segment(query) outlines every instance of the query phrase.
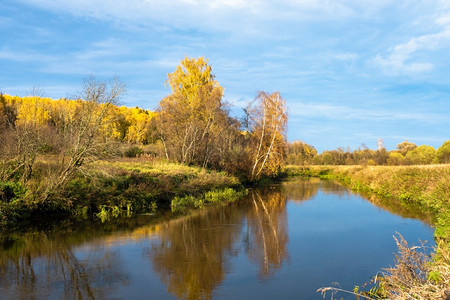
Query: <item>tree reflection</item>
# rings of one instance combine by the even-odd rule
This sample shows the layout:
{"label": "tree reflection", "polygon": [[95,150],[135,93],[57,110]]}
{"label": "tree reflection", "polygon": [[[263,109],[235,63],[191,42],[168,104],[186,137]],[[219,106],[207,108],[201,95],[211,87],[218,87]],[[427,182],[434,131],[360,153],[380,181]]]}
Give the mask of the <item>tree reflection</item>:
{"label": "tree reflection", "polygon": [[[160,239],[154,241],[149,253],[155,271],[159,274],[162,281],[167,287],[168,291],[180,298],[191,299],[211,299],[214,289],[225,279],[225,275],[230,269],[230,257],[239,254],[239,242],[244,234],[245,254],[255,263],[260,266],[259,276],[266,279],[288,259],[288,232],[286,208],[286,194],[278,188],[272,187],[265,189],[251,191],[247,199],[237,206],[236,204],[223,208],[217,208],[208,210],[168,222],[159,226],[158,232]],[[244,222],[246,216],[247,222]]]}
{"label": "tree reflection", "polygon": [[357,194],[370,202],[373,205],[379,208],[399,216],[403,218],[407,218],[416,219],[420,220],[427,224],[431,225],[434,223],[432,214],[424,210],[420,204],[408,203],[408,205],[403,205],[398,201],[396,201],[391,198],[384,197],[366,192],[358,191]]}
{"label": "tree reflection", "polygon": [[22,235],[2,237],[0,244],[0,280],[1,296],[7,299],[61,298],[70,299],[87,299],[106,298],[106,293],[119,281],[125,282],[126,278],[120,271],[120,262],[118,258],[111,250],[100,247],[92,248],[84,255],[75,255],[72,245],[63,236],[50,236],[45,233],[33,232]]}
{"label": "tree reflection", "polygon": [[294,201],[300,201],[298,202],[309,200],[317,194],[321,181],[319,178],[313,178],[309,179],[299,180],[285,182],[282,187],[284,192],[286,195],[287,199]]}
{"label": "tree reflection", "polygon": [[229,257],[235,254],[234,244],[240,232],[242,216],[237,207],[226,207],[205,211],[194,216],[188,216],[181,219],[171,221],[161,226],[160,231],[160,240],[154,243],[149,254],[152,260],[155,271],[159,273],[162,281],[166,284],[168,291],[180,298],[193,299],[211,299],[213,289],[223,281],[225,274],[229,268]]}
{"label": "tree reflection", "polygon": [[343,184],[341,184],[336,180],[324,180],[317,178],[309,178],[284,182],[282,186],[286,193],[288,199],[295,201],[305,201],[315,196],[320,188],[322,193],[330,195],[336,195],[342,198],[349,195],[357,195],[367,200],[374,205],[379,208],[400,216],[404,218],[411,218],[418,219],[428,224],[433,224],[433,219],[432,215],[424,211],[420,205],[408,204],[410,205],[399,205],[398,201],[395,201],[391,198],[383,198],[383,197],[372,193],[359,190],[352,190]]}
{"label": "tree reflection", "polygon": [[348,196],[350,194],[354,194],[353,192],[346,187],[335,180],[321,180],[321,191],[325,194],[332,194],[337,195],[340,197]]}
{"label": "tree reflection", "polygon": [[268,189],[262,190],[252,190],[251,195],[251,200],[253,204],[253,209],[249,209],[247,213],[246,248],[249,258],[260,266],[259,274],[260,278],[264,279],[270,277],[276,269],[280,268],[284,260],[288,258],[287,244],[289,239],[288,236],[288,228],[286,206],[286,197],[284,193],[278,189]]}

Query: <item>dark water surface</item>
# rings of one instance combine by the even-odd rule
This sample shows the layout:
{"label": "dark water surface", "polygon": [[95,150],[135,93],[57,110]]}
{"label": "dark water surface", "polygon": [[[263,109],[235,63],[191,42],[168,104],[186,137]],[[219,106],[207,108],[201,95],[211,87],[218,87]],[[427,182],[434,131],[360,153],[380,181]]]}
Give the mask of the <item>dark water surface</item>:
{"label": "dark water surface", "polygon": [[[0,239],[0,299],[206,299],[323,299],[316,289],[338,282],[341,288],[352,290],[354,286],[364,284],[382,268],[393,264],[393,253],[397,251],[392,235],[399,231],[410,243],[419,244],[418,240],[427,240],[433,245],[433,228],[420,221],[411,218],[399,208],[382,209],[331,181],[288,181],[282,185],[251,191],[246,199],[228,206],[201,210],[176,219],[155,221],[155,217],[145,216],[118,220],[107,224],[91,223],[68,224],[64,227],[46,231],[38,230],[4,236]],[[339,298],[354,299],[338,293]]]}

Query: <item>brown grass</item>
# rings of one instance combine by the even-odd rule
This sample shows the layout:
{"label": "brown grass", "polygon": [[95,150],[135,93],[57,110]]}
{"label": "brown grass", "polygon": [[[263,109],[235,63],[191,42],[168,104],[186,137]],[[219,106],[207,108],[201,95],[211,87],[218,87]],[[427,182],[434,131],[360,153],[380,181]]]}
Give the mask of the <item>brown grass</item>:
{"label": "brown grass", "polygon": [[436,254],[429,256],[426,245],[416,246],[409,246],[405,239],[398,233],[398,237],[394,237],[398,248],[398,252],[394,258],[395,265],[386,269],[374,278],[375,287],[367,292],[360,292],[358,286],[352,291],[348,291],[335,286],[329,287],[324,287],[317,290],[325,298],[329,291],[333,300],[337,293],[345,293],[355,295],[356,299],[374,299],[417,300],[440,299],[445,300],[450,299],[450,252],[448,248],[441,246]]}
{"label": "brown grass", "polygon": [[398,238],[394,236],[398,249],[398,253],[395,257],[395,266],[386,269],[381,283],[388,299],[450,299],[450,250],[446,247],[440,247],[440,250],[434,260],[426,253],[424,245],[417,247],[410,247],[402,236],[398,233]]}

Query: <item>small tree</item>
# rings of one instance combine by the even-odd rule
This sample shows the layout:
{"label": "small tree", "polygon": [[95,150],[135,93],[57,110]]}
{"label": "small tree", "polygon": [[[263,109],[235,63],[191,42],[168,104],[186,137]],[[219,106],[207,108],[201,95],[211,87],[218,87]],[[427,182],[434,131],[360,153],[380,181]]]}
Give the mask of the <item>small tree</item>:
{"label": "small tree", "polygon": [[217,166],[221,159],[217,153],[224,155],[223,150],[230,147],[229,142],[234,140],[233,135],[237,135],[236,120],[228,116],[227,105],[222,101],[223,89],[215,79],[207,59],[201,58],[185,58],[173,73],[168,74],[167,82],[172,89],[172,94],[160,100],[154,124],[160,140],[164,147],[166,158],[178,161],[182,163],[199,165],[204,167],[209,166]]}
{"label": "small tree", "polygon": [[389,157],[389,154],[384,147],[383,148],[376,150],[375,153],[374,159],[377,165],[383,165],[387,164],[387,161]]}
{"label": "small tree", "polygon": [[31,177],[37,156],[42,149],[44,145],[48,144],[48,140],[51,135],[48,123],[49,118],[45,101],[41,101],[42,91],[35,88],[30,92],[31,96],[25,97],[20,101],[7,103],[6,99],[2,96],[0,100],[0,108],[3,120],[3,128],[0,128],[0,132],[3,131],[2,138],[4,141],[0,147],[2,162],[2,166],[0,172],[0,178],[4,180],[8,180],[12,178],[20,178],[22,183],[26,183]]}
{"label": "small tree", "polygon": [[310,163],[317,154],[317,153],[316,149],[312,146],[305,143],[301,141],[294,141],[294,142],[287,144],[287,153],[286,162],[289,164],[304,165]]}
{"label": "small tree", "polygon": [[167,82],[171,87],[173,93],[160,101],[155,120],[158,137],[164,146],[166,158],[189,164],[191,163],[203,166],[208,165],[216,149],[215,145],[219,134],[228,128],[230,124],[225,104],[222,100],[223,89],[214,78],[211,67],[207,64],[209,60],[201,58],[185,58],[173,73],[168,74]]}

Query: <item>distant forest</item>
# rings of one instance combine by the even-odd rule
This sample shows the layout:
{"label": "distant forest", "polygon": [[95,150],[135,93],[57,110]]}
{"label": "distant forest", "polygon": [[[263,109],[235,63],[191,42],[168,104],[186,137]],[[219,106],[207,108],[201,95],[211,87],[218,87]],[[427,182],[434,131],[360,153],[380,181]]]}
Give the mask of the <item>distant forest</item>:
{"label": "distant forest", "polygon": [[287,144],[286,164],[301,165],[391,165],[395,166],[402,165],[422,165],[431,164],[450,163],[450,140],[444,142],[437,150],[430,146],[426,145],[422,145],[418,146],[414,143],[405,140],[397,145],[397,150],[388,151],[383,147],[377,150],[373,150],[369,149],[363,145],[360,149],[352,150],[348,148],[338,148],[334,150],[328,150],[318,154],[314,147],[300,141],[293,142]]}

